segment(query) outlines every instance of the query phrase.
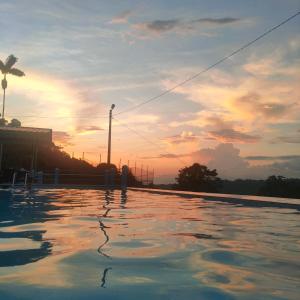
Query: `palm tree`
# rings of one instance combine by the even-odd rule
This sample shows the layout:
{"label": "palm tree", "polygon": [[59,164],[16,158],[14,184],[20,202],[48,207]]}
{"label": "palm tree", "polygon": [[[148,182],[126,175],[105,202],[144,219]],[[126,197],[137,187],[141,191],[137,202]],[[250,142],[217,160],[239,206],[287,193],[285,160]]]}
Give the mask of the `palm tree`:
{"label": "palm tree", "polygon": [[5,105],[5,91],[7,87],[7,83],[6,76],[7,74],[11,74],[20,77],[25,76],[25,73],[22,71],[16,68],[13,68],[13,67],[17,61],[17,58],[13,55],[9,55],[11,56],[8,56],[4,64],[0,59],[0,70],[4,76],[3,81],[2,79],[3,98],[2,117],[2,119],[4,119]]}

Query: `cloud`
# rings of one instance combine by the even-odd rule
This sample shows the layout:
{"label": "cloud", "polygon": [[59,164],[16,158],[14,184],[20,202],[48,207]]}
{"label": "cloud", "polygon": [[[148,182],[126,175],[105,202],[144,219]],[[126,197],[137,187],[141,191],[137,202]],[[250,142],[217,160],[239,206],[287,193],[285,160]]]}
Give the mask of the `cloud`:
{"label": "cloud", "polygon": [[[65,80],[34,71],[30,69],[27,69],[25,77],[11,77],[9,82],[14,88],[8,91],[13,94],[14,98],[22,97],[23,101],[21,103],[26,103],[26,106],[19,105],[16,101],[15,110],[18,114],[21,107],[23,111],[20,114],[31,112],[29,113],[38,116],[42,115],[44,118],[44,126],[49,126],[53,128],[54,124],[56,129],[60,126],[64,126],[63,129],[68,131],[72,130],[74,126],[83,126],[83,123],[88,122],[102,112],[102,104],[99,100],[99,95],[95,95],[93,91],[84,91],[82,87],[71,83]],[[34,122],[40,122],[39,118]],[[53,119],[55,120],[55,124],[53,123]]]}
{"label": "cloud", "polygon": [[[292,178],[300,178],[300,155],[283,155],[273,156],[259,155],[242,157],[240,154],[240,149],[229,143],[222,143],[213,148],[204,148],[189,153],[173,154],[172,153],[160,154],[156,156],[146,156],[141,159],[179,159],[184,157],[190,160],[190,163],[197,162],[207,166],[211,169],[216,169],[220,177],[224,179],[235,179],[239,178],[248,179],[264,179],[272,175],[279,175]],[[256,161],[262,161],[258,166],[252,163]]]}
{"label": "cloud", "polygon": [[279,136],[271,140],[271,143],[283,143],[296,144],[300,143],[300,135],[289,135],[285,136]]}
{"label": "cloud", "polygon": [[124,11],[112,18],[112,20],[108,23],[113,24],[124,24],[128,23],[128,19],[133,15],[133,11],[131,10],[128,10]]}
{"label": "cloud", "polygon": [[80,134],[89,134],[99,131],[103,131],[104,129],[98,126],[88,125],[79,125],[78,127],[77,125],[76,131]]}
{"label": "cloud", "polygon": [[[220,144],[214,148],[207,148],[191,153],[192,160],[206,165],[211,169],[217,169],[218,173],[221,178],[232,179],[240,178],[259,179],[263,179],[273,175],[282,175],[282,176],[298,178],[300,177],[300,155],[281,156],[281,162],[268,163],[263,165],[255,166],[251,165],[248,161],[249,157],[244,158],[240,156],[240,150],[231,144]],[[262,160],[270,161],[267,156],[256,156],[256,158],[267,158]],[[250,157],[250,160],[255,160]]]}
{"label": "cloud", "polygon": [[276,162],[266,167],[269,172],[269,174],[281,175],[282,176],[296,178],[300,178],[300,157],[292,159],[291,159],[285,162]]}
{"label": "cloud", "polygon": [[177,154],[167,153],[165,154],[160,154],[157,156],[150,156],[140,157],[143,159],[160,159],[164,158],[171,159],[185,157],[189,155],[187,154]]}
{"label": "cloud", "polygon": [[59,144],[61,146],[71,146],[74,144],[70,141],[72,140],[72,136],[68,133],[64,131],[53,131],[52,133],[52,137],[53,141],[55,144]]}
{"label": "cloud", "polygon": [[[247,72],[243,68],[232,66],[230,73],[223,70],[212,70],[199,80],[191,82],[187,85],[177,87],[173,92],[184,96],[186,101],[191,101],[200,105],[201,111],[195,113],[188,118],[182,118],[170,123],[170,127],[182,127],[187,126],[200,128],[203,136],[206,132],[209,138],[215,138],[222,142],[236,142],[240,140],[244,142],[258,142],[260,137],[264,139],[271,139],[276,133],[279,137],[272,142],[298,143],[299,139],[295,134],[285,137],[280,133],[283,127],[277,126],[275,130],[274,124],[295,122],[299,120],[300,109],[299,95],[300,91],[299,60],[294,60],[293,64],[289,63],[289,68],[284,64],[288,58],[282,55],[275,55],[273,59],[271,55],[264,58],[268,67],[266,75],[263,71],[265,65],[259,62],[259,66],[251,65],[252,71],[256,69],[260,70],[257,75]],[[184,68],[175,70],[166,75],[171,79],[161,82],[166,89],[170,89],[180,82],[181,78],[185,78],[196,72]],[[282,64],[277,63],[280,57]]]}
{"label": "cloud", "polygon": [[167,137],[166,136],[163,140],[167,143],[172,145],[176,145],[186,143],[190,143],[198,141],[198,136],[189,131],[184,131],[180,134]]}
{"label": "cloud", "polygon": [[[154,125],[158,125],[158,124],[160,120],[160,116],[155,114],[146,114],[139,113],[141,114],[137,114],[133,117],[131,117],[123,118],[123,120],[126,124],[137,125],[149,125],[153,126]],[[116,125],[121,125],[117,122],[116,121]]]}
{"label": "cloud", "polygon": [[[226,114],[220,112],[218,113],[213,113],[205,111],[202,111],[196,114],[196,119],[188,120],[188,121],[172,123],[171,126],[176,127],[182,125],[186,125],[200,127],[202,131],[201,137],[210,140],[214,140],[218,141],[222,143],[258,143],[262,138],[258,135],[251,134],[244,129],[236,122],[230,120]],[[172,142],[172,137],[176,143],[178,138],[180,142],[179,136],[174,136],[169,138]],[[200,135],[197,139],[199,140]]]}
{"label": "cloud", "polygon": [[300,37],[298,36],[297,36],[293,38],[289,41],[289,45],[292,50],[297,51],[300,49]]}
{"label": "cloud", "polygon": [[199,162],[205,164],[210,168],[217,169],[221,177],[226,178],[231,178],[242,177],[244,170],[250,165],[243,158],[239,156],[240,150],[236,148],[231,144],[220,144],[214,148],[207,148],[201,149],[190,154],[194,162]]}
{"label": "cloud", "polygon": [[277,119],[282,117],[286,115],[295,106],[294,103],[282,103],[263,100],[261,95],[255,92],[251,92],[233,100],[233,104],[246,114],[253,114],[261,116],[268,119]]}
{"label": "cloud", "polygon": [[274,62],[274,57],[267,57],[259,60],[255,60],[255,62],[251,62],[244,64],[243,68],[244,68],[245,71],[256,76],[258,75],[263,76],[268,76],[274,74],[274,70],[277,68],[275,60]]}
{"label": "cloud", "polygon": [[256,135],[252,135],[240,132],[233,129],[220,129],[222,130],[211,131],[208,133],[210,137],[221,142],[226,143],[256,143],[260,141],[261,137]]}
{"label": "cloud", "polygon": [[14,4],[10,3],[1,3],[0,10],[1,12],[5,12],[6,13],[10,11],[13,11],[15,8]]}
{"label": "cloud", "polygon": [[247,160],[256,160],[267,161],[284,160],[290,160],[299,159],[300,157],[300,155],[284,155],[282,156],[249,156],[243,157]]}
{"label": "cloud", "polygon": [[186,125],[195,127],[199,127],[205,129],[205,131],[225,129],[226,128],[233,128],[235,123],[231,120],[227,118],[227,115],[221,112],[217,112],[208,111],[204,109],[198,112],[189,114],[185,117],[184,115],[182,121],[178,120],[174,121],[169,124],[170,127],[178,127]]}
{"label": "cloud", "polygon": [[198,23],[211,24],[220,25],[234,23],[240,21],[240,19],[238,18],[224,17],[226,18],[202,18],[192,21],[194,23]]}
{"label": "cloud", "polygon": [[130,27],[134,30],[138,32],[144,36],[159,36],[166,33],[170,32],[181,33],[185,34],[186,33],[195,33],[199,34],[210,35],[206,32],[198,30],[201,29],[206,29],[213,26],[222,26],[238,22],[241,20],[239,18],[225,17],[223,18],[203,18],[188,20],[187,21],[179,19],[156,20],[148,22],[135,23]]}
{"label": "cloud", "polygon": [[171,20],[157,20],[150,22],[142,23],[138,23],[133,25],[133,28],[139,31],[142,31],[146,33],[153,34],[159,34],[170,31],[174,29],[179,26],[180,22],[179,20],[173,19]]}

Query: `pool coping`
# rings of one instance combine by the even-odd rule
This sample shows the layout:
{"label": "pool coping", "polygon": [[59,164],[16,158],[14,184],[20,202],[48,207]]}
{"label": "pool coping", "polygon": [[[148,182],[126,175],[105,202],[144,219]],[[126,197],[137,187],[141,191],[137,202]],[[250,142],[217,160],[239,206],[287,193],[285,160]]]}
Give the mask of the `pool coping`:
{"label": "pool coping", "polygon": [[[300,199],[259,196],[248,195],[228,194],[209,193],[201,192],[195,192],[174,190],[147,188],[128,187],[127,190],[146,192],[168,195],[174,195],[189,198],[199,198],[210,201],[221,202],[244,205],[244,206],[267,207],[288,208],[300,210]],[[60,184],[56,185],[52,184],[35,184],[32,186],[33,190],[38,189],[89,189],[106,190],[107,188],[101,185],[72,185]],[[119,187],[111,187],[110,190],[119,190]],[[0,191],[8,191],[12,189],[10,188],[6,189],[0,189]],[[22,186],[16,186],[16,188],[23,188],[23,184]]]}
{"label": "pool coping", "polygon": [[184,197],[193,198],[201,198],[206,200],[224,202],[245,205],[249,206],[264,207],[268,206],[272,207],[285,208],[290,208],[300,210],[300,199],[271,197],[259,196],[246,195],[228,194],[208,193],[202,192],[192,192],[188,191],[168,190],[159,189],[143,188],[137,188],[129,187],[128,190],[154,193],[158,194],[173,195]]}

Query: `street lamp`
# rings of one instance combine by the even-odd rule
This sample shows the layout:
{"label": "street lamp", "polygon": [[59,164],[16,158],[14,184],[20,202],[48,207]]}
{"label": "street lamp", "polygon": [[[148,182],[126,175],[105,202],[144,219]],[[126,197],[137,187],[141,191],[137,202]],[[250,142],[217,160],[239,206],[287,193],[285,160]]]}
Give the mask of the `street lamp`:
{"label": "street lamp", "polygon": [[115,104],[113,104],[112,103],[111,108],[109,112],[109,124],[108,141],[108,147],[107,160],[107,164],[110,165],[111,163],[111,132],[112,116],[112,111],[115,107]]}

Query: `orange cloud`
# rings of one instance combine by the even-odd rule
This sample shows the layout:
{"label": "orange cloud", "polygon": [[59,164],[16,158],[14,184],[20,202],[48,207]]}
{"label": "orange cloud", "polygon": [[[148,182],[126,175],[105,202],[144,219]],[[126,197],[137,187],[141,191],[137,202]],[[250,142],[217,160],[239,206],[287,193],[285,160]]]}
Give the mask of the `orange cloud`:
{"label": "orange cloud", "polygon": [[180,134],[167,137],[166,137],[162,140],[169,144],[174,145],[176,145],[186,143],[193,143],[198,141],[198,136],[189,131],[184,131]]}
{"label": "orange cloud", "polygon": [[59,144],[61,146],[71,146],[74,144],[70,141],[72,140],[72,136],[66,132],[62,131],[53,131],[52,133],[52,137],[53,141],[55,144]]}
{"label": "orange cloud", "polygon": [[[33,114],[38,117],[31,123],[40,123],[40,117],[42,114],[44,126],[53,127],[53,120],[55,120],[56,127],[61,126],[64,131],[73,131],[76,124],[85,122],[103,110],[101,103],[92,101],[89,96],[79,88],[61,79],[31,70],[27,70],[25,77],[20,78],[12,76],[8,78],[9,85],[8,92],[12,97],[21,96],[25,98],[18,108],[22,107],[22,114]],[[83,119],[81,118],[83,113],[87,118]]]}
{"label": "orange cloud", "polygon": [[[230,74],[226,72],[218,70],[213,70],[208,73],[205,78],[202,77],[200,82],[191,82],[190,84],[178,87],[174,92],[185,95],[188,100],[201,104],[201,111],[195,114],[190,119],[182,121],[178,120],[171,122],[170,127],[176,127],[186,125],[199,127],[207,131],[231,129],[233,133],[238,131],[242,134],[248,134],[252,132],[260,132],[268,127],[268,125],[274,122],[294,122],[299,119],[300,111],[300,105],[299,100],[300,88],[299,84],[300,79],[299,68],[299,62],[291,67],[278,64],[276,59],[267,58],[262,62],[246,64],[239,70],[237,75],[235,70]],[[177,81],[173,74],[173,80],[163,81],[163,85],[168,89],[174,86]],[[180,71],[172,73],[181,77],[183,72]],[[249,134],[257,138],[257,134]],[[259,139],[253,137],[252,142]]]}
{"label": "orange cloud", "polygon": [[79,134],[84,135],[88,134],[92,134],[99,131],[103,131],[104,129],[98,126],[88,125],[78,125],[76,128],[76,132]]}
{"label": "orange cloud", "polygon": [[260,141],[261,137],[260,136],[252,135],[237,131],[233,129],[220,129],[222,130],[209,131],[209,136],[218,141],[224,143],[256,143],[256,142]]}

